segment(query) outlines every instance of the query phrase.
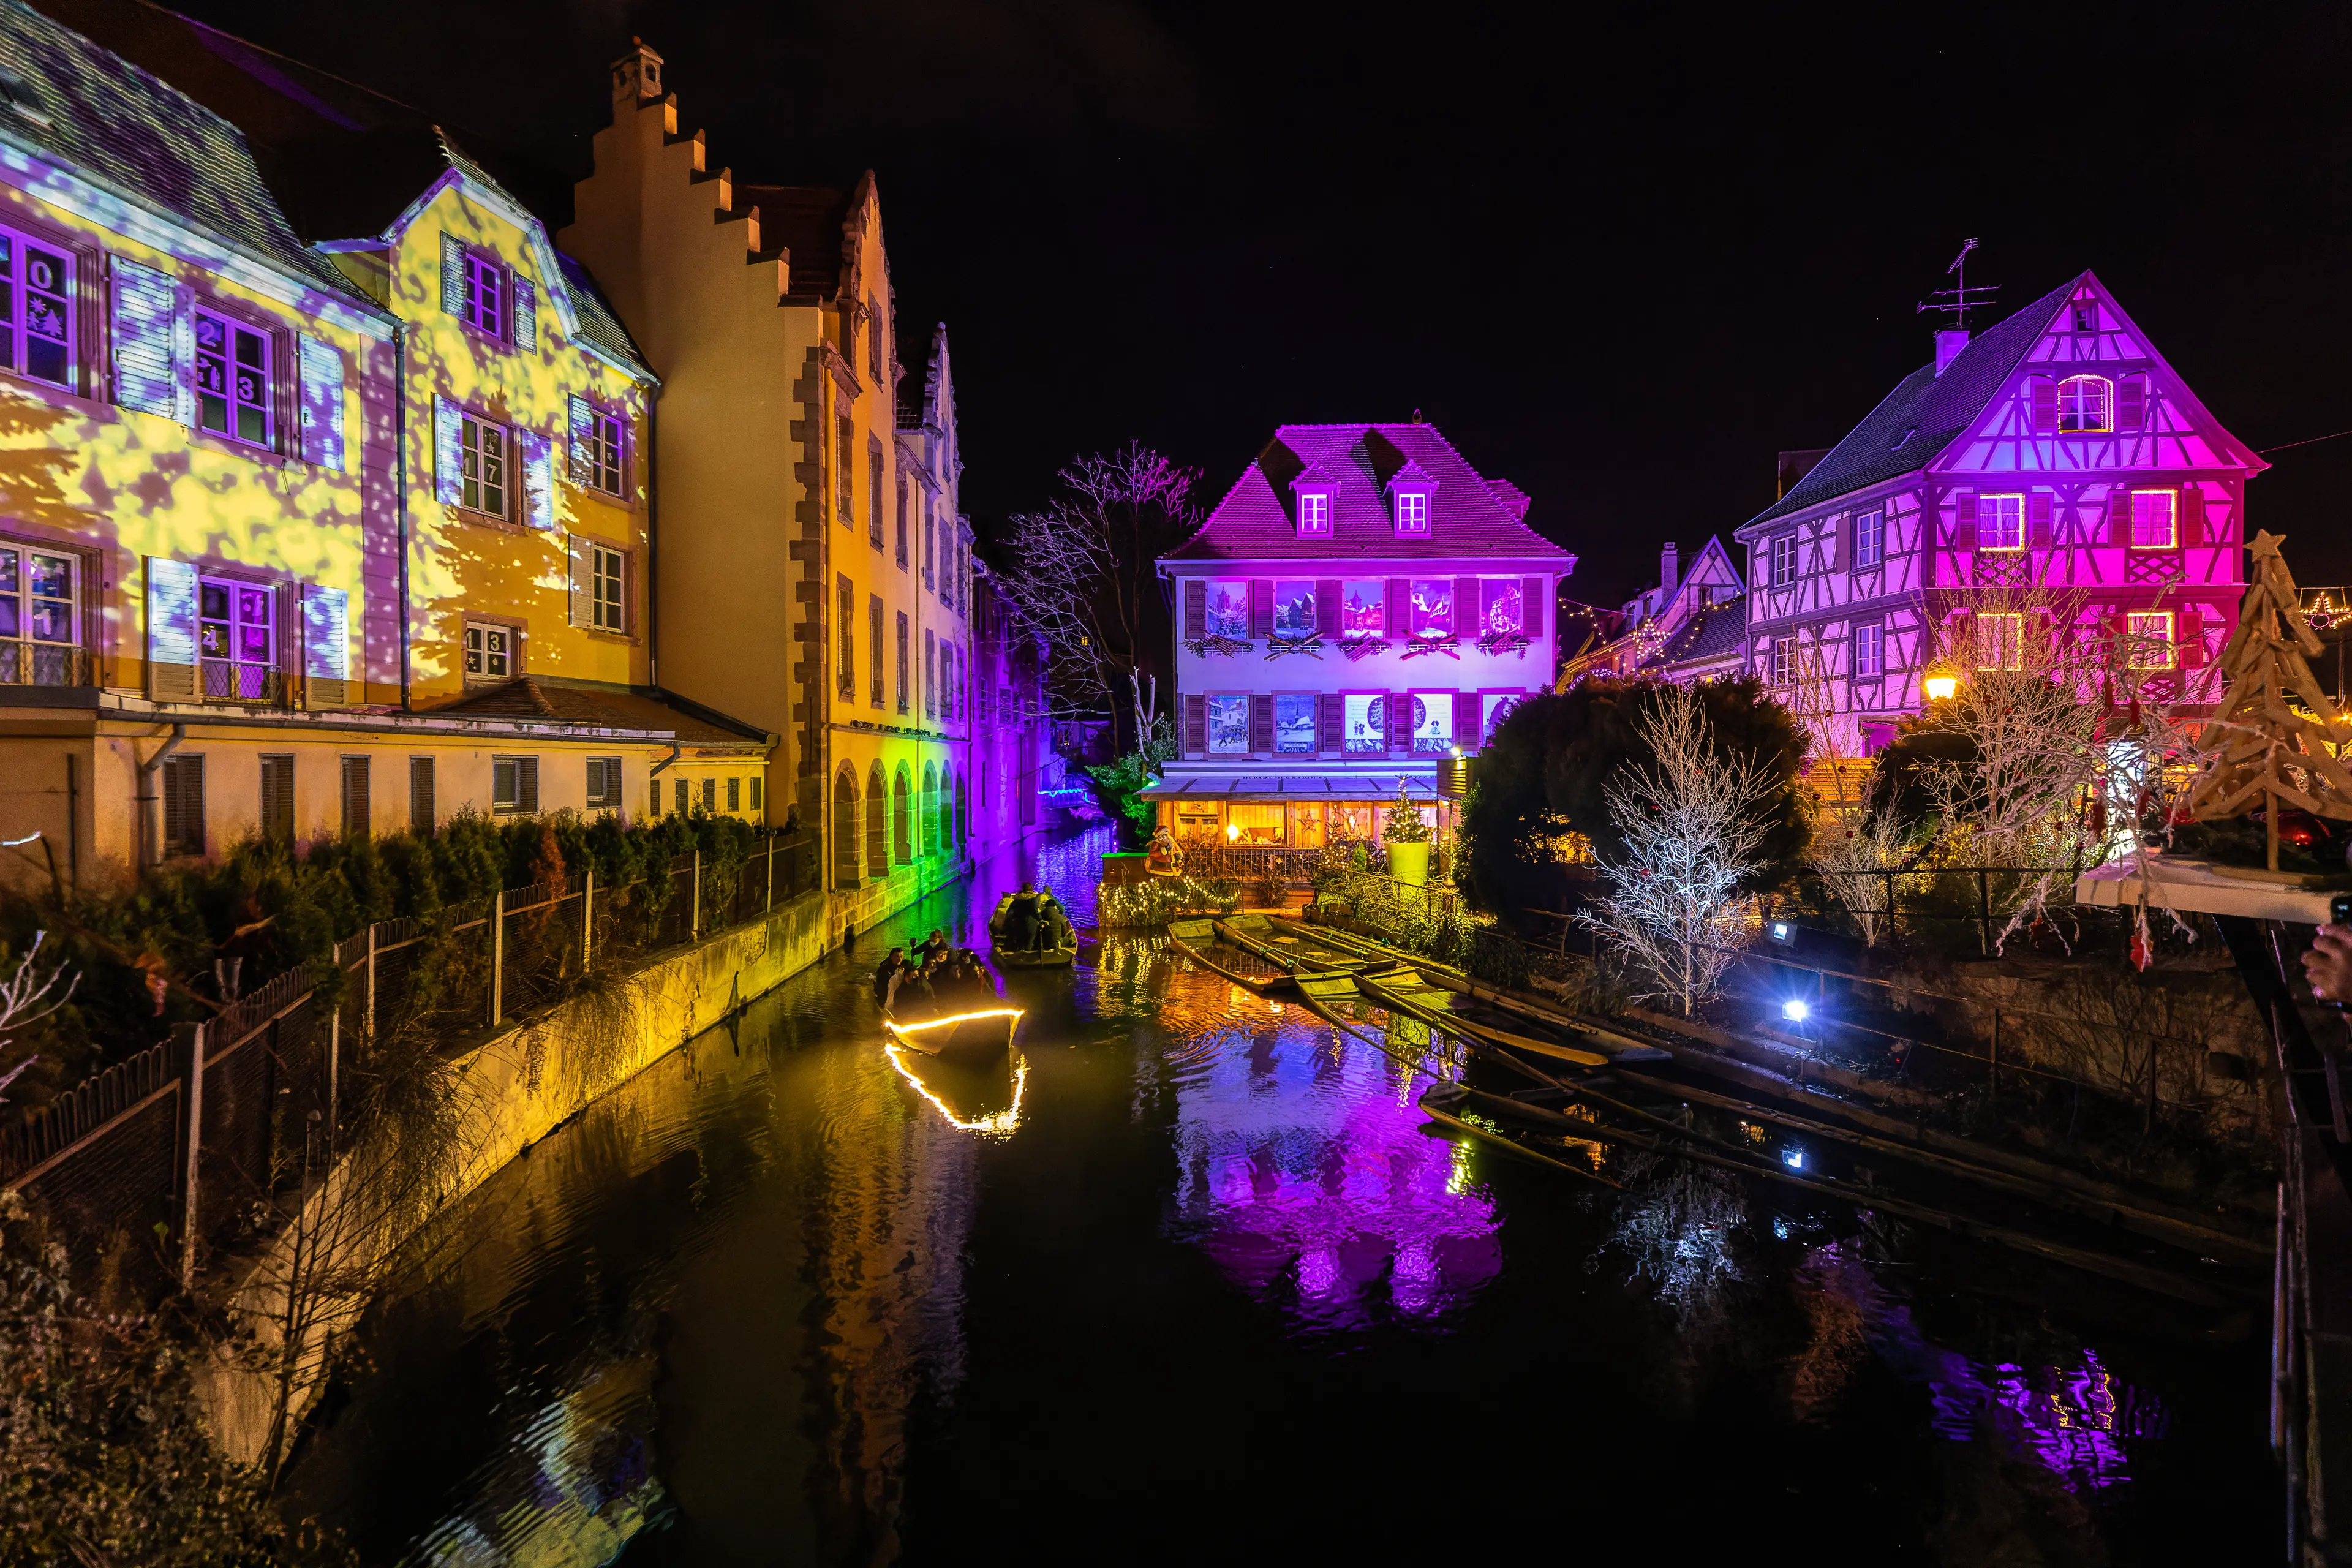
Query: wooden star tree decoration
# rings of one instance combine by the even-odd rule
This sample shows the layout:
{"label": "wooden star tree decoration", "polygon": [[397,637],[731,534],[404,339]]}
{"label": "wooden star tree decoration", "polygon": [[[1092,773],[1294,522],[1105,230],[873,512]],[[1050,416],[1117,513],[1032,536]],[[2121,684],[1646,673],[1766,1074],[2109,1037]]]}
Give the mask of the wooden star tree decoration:
{"label": "wooden star tree decoration", "polygon": [[2277,814],[2282,801],[2318,816],[2352,821],[2352,779],[2336,757],[2342,717],[2305,661],[2324,647],[2300,610],[2298,591],[2279,551],[2283,539],[2263,531],[2249,545],[2252,578],[2242,605],[2240,623],[2219,660],[2228,683],[2221,706],[2200,734],[2199,745],[2210,758],[2187,796],[2189,814],[2199,822],[2240,816],[2259,805],[2264,814],[2269,870],[2279,870]]}

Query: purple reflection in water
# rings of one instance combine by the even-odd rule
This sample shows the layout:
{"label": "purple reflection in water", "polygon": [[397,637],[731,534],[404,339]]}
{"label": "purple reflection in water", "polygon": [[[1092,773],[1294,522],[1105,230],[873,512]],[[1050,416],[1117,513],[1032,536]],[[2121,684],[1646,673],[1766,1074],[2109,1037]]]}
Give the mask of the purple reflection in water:
{"label": "purple reflection in water", "polygon": [[1501,1265],[1494,1205],[1466,1180],[1466,1152],[1424,1134],[1416,1096],[1425,1082],[1366,1045],[1332,1043],[1330,1031],[1287,1010],[1246,1037],[1236,1029],[1215,1050],[1193,1052],[1181,1076],[1179,1151],[1185,1173],[1178,1194],[1177,1224],[1229,1277],[1254,1294],[1294,1300],[1300,1314],[1325,1327],[1355,1327],[1372,1321],[1384,1300],[1399,1315],[1434,1320],[1495,1275]]}

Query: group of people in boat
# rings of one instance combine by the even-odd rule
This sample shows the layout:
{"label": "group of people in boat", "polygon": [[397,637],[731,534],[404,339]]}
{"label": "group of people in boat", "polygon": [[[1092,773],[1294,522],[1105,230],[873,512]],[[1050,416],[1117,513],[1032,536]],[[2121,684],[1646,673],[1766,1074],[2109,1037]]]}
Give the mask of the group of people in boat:
{"label": "group of people in boat", "polygon": [[911,949],[894,945],[876,971],[873,979],[874,998],[886,1013],[927,1012],[934,1008],[992,1001],[998,995],[994,982],[975,952],[952,947],[941,930],[937,929]]}
{"label": "group of people in boat", "polygon": [[1063,907],[1050,890],[1040,890],[1025,880],[1003,909],[992,933],[1000,947],[1027,953],[1076,946],[1075,931]]}

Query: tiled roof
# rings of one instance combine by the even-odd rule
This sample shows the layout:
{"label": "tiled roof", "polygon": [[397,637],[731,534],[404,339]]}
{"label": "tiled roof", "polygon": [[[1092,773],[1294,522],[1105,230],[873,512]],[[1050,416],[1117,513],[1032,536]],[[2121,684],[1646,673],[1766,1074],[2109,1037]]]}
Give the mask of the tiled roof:
{"label": "tiled roof", "polygon": [[641,732],[667,733],[684,745],[763,748],[765,734],[753,727],[703,711],[690,711],[657,695],[559,685],[524,675],[494,686],[477,688],[452,701],[429,710],[434,716],[470,716],[532,721]]}
{"label": "tiled roof", "polygon": [[295,236],[238,129],[193,99],[81,35],[16,0],[0,0],[0,133],[153,211],[165,214],[378,316],[383,313]]}
{"label": "tiled roof", "polygon": [[[1282,426],[1191,540],[1161,558],[1170,561],[1286,558],[1397,560],[1474,557],[1554,557],[1571,568],[1574,555],[1525,525],[1523,496],[1515,511],[1432,426],[1413,423]],[[1318,465],[1338,479],[1331,538],[1303,540],[1297,537],[1291,481],[1310,465]],[[1436,482],[1431,500],[1432,528],[1427,536],[1397,537],[1385,487],[1410,463]]]}
{"label": "tiled roof", "polygon": [[1644,671],[1725,656],[1738,650],[1744,641],[1746,629],[1745,596],[1716,604],[1695,612],[1658,650],[1638,667]]}
{"label": "tiled roof", "polygon": [[648,377],[653,374],[583,264],[565,253],[555,253],[578,314],[581,335],[617,359],[645,370]]}
{"label": "tiled roof", "polygon": [[1977,422],[2077,288],[2092,276],[2086,271],[1973,339],[1938,376],[1932,362],[1913,372],[1784,497],[1744,525],[1742,530],[1822,505],[1849,492],[1925,468]]}

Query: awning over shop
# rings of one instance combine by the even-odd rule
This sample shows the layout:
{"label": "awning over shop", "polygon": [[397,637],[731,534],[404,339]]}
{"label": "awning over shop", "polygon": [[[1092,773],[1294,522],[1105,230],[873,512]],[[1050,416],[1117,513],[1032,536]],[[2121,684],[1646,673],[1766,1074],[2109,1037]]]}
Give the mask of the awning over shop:
{"label": "awning over shop", "polygon": [[1163,778],[1139,793],[1145,799],[1181,801],[1322,802],[1373,803],[1396,799],[1401,779],[1408,799],[1434,803],[1439,798],[1433,779],[1424,776],[1391,774],[1181,775]]}

